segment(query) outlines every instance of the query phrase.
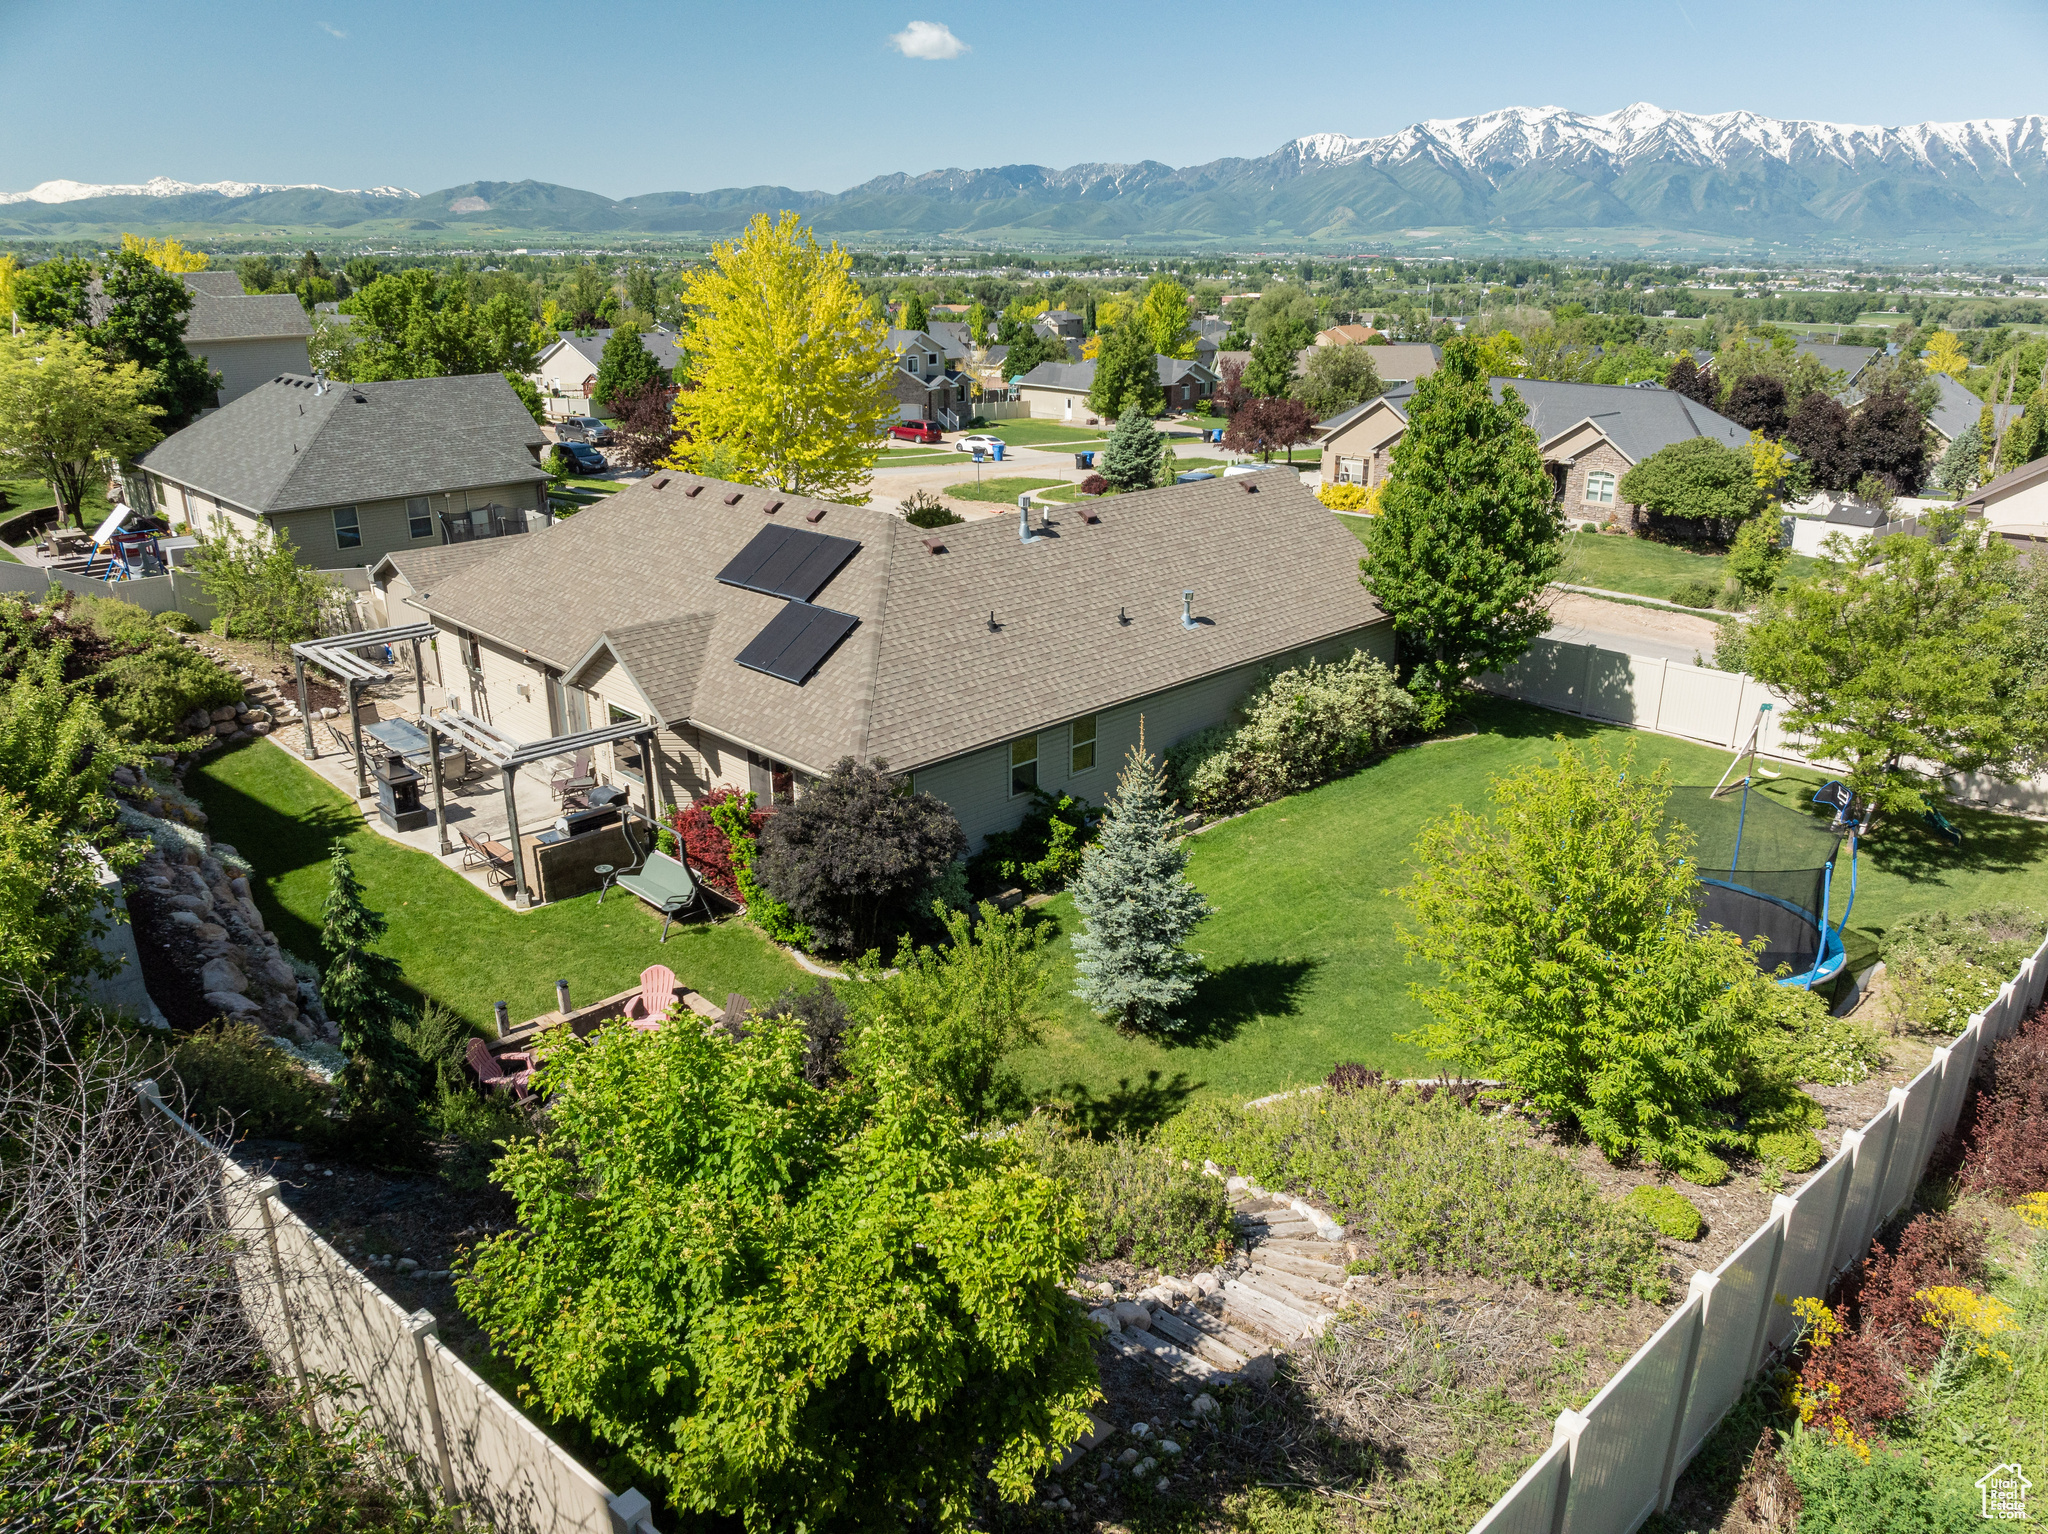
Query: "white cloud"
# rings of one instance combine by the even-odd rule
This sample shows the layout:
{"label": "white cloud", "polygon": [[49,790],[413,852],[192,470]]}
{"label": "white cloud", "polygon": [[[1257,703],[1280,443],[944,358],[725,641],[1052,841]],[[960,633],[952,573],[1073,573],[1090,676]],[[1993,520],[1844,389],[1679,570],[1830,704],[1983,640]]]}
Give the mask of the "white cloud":
{"label": "white cloud", "polygon": [[323,21],[318,21],[317,25],[331,36],[337,39],[346,39],[349,34]]}
{"label": "white cloud", "polygon": [[914,20],[902,32],[891,35],[889,40],[900,53],[909,58],[929,60],[950,60],[968,51],[970,46],[959,39],[942,23]]}

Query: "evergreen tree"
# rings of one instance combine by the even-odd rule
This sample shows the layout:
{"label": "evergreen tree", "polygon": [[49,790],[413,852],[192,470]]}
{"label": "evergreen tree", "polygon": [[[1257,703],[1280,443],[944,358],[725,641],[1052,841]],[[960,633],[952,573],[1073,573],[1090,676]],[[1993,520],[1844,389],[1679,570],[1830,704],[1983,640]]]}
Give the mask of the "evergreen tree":
{"label": "evergreen tree", "polygon": [[1111,433],[1103,456],[1101,473],[1115,491],[1123,492],[1148,488],[1154,485],[1157,478],[1164,438],[1154,429],[1149,415],[1135,402],[1123,412]]}
{"label": "evergreen tree", "polygon": [[1142,736],[1129,755],[1095,843],[1088,849],[1072,891],[1084,928],[1072,941],[1080,980],[1074,993],[1100,1015],[1115,1017],[1121,1027],[1170,1031],[1181,1026],[1179,1014],[1194,993],[1202,968],[1201,958],[1180,946],[1212,908],[1185,877],[1186,848],[1171,836],[1174,805],[1166,799],[1162,766],[1144,747]]}
{"label": "evergreen tree", "polygon": [[1424,723],[1433,729],[1449,711],[1453,692],[1474,676],[1513,663],[1550,622],[1538,599],[1561,560],[1560,523],[1535,433],[1525,422],[1526,408],[1510,385],[1494,400],[1475,343],[1460,336],[1447,343],[1441,368],[1416,386],[1408,428],[1396,448],[1379,515],[1371,520],[1364,582],[1394,622],[1412,689],[1424,703]]}
{"label": "evergreen tree", "polygon": [[616,411],[625,400],[651,385],[666,382],[663,371],[634,329],[623,325],[612,332],[604,347],[591,397],[600,407]]}
{"label": "evergreen tree", "polygon": [[397,992],[402,976],[397,962],[371,948],[387,929],[383,916],[364,905],[362,887],[353,872],[345,844],[338,839],[331,846],[331,886],[323,909],[322,946],[329,960],[321,981],[321,998],[328,1015],[339,1029],[341,1047],[350,1060],[338,1079],[341,1102],[355,1125],[375,1137],[409,1121],[418,1088],[418,1062],[395,1034],[393,1025],[402,1007]]}
{"label": "evergreen tree", "polygon": [[921,331],[925,329],[929,321],[928,311],[920,292],[912,291],[904,303],[900,321],[900,328],[911,331]]}
{"label": "evergreen tree", "polygon": [[1944,452],[1933,473],[1932,487],[1942,494],[1960,499],[1975,487],[1984,452],[1983,440],[1978,426],[1974,423],[1958,434]]}
{"label": "evergreen tree", "polygon": [[1094,381],[1088,397],[1089,407],[1100,416],[1120,418],[1134,406],[1149,416],[1159,413],[1165,403],[1150,332],[1140,312],[1130,309],[1102,337]]}

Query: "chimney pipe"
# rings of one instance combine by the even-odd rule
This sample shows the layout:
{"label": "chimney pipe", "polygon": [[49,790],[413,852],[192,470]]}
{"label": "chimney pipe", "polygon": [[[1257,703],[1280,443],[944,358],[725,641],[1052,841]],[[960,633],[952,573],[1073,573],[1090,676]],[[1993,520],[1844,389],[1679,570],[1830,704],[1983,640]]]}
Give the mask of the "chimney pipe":
{"label": "chimney pipe", "polygon": [[1183,614],[1181,620],[1182,628],[1191,630],[1198,626],[1192,612],[1192,606],[1194,593],[1190,590],[1183,590]]}

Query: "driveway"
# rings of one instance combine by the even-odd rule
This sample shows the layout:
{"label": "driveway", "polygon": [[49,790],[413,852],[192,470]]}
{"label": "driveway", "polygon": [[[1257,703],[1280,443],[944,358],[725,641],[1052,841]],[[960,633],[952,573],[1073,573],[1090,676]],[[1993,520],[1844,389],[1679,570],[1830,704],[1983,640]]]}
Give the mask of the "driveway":
{"label": "driveway", "polygon": [[1611,601],[1576,593],[1557,593],[1549,608],[1553,624],[1546,637],[1692,664],[1698,656],[1710,661],[1721,628],[1716,621],[1690,614]]}

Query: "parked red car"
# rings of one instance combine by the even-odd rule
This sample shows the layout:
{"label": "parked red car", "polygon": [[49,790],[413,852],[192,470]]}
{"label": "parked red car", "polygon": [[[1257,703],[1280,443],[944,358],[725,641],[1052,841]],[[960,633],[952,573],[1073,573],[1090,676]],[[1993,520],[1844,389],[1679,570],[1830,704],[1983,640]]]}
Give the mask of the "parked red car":
{"label": "parked red car", "polygon": [[890,430],[890,435],[897,439],[929,444],[937,444],[943,441],[942,432],[936,423],[926,420],[910,420],[897,423]]}

